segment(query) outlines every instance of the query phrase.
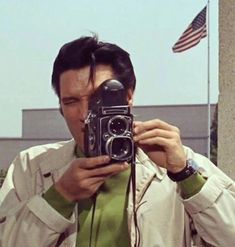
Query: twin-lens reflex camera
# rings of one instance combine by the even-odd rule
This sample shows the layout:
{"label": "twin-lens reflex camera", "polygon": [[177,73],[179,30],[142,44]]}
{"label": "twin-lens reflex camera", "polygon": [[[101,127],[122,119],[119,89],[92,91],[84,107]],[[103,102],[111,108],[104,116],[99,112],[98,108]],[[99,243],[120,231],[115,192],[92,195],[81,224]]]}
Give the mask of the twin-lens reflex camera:
{"label": "twin-lens reflex camera", "polygon": [[122,83],[117,80],[111,79],[103,82],[90,97],[88,109],[88,114],[85,123],[84,148],[86,157],[91,157],[103,155],[109,155],[111,159],[111,162],[121,162],[125,161],[130,162],[134,156],[134,147],[132,127],[133,121],[133,115],[131,114],[131,110],[128,104],[127,99],[126,92]]}

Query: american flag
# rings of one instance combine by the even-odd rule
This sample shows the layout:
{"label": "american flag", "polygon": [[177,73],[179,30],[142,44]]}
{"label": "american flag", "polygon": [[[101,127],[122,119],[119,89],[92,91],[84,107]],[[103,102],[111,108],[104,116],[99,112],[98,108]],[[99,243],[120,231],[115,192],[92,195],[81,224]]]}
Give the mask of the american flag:
{"label": "american flag", "polygon": [[172,49],[174,53],[175,52],[180,52],[184,51],[193,47],[199,43],[201,39],[207,36],[206,17],[207,7],[203,7],[205,8],[196,16],[192,22],[188,27],[183,33],[179,39],[174,45]]}

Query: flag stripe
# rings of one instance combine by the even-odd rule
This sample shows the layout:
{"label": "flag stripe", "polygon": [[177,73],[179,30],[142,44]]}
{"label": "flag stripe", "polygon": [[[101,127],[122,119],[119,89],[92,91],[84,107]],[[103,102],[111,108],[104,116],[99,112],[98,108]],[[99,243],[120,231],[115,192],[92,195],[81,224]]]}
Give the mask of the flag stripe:
{"label": "flag stripe", "polygon": [[195,41],[199,41],[196,43],[199,43],[202,38],[206,37],[207,34],[205,28],[202,28],[205,30],[195,33],[196,32],[192,33],[192,35],[191,36],[186,38],[180,42],[179,42],[176,44],[175,45],[173,49],[173,50],[184,47],[185,46],[186,46],[192,42],[193,44]]}
{"label": "flag stripe", "polygon": [[186,45],[185,45],[182,47],[177,48],[177,52],[182,52],[193,47],[199,43],[201,41],[199,40],[195,40],[195,42],[191,42]]}
{"label": "flag stripe", "polygon": [[201,30],[205,28],[204,27],[200,28],[198,31],[194,31],[191,27],[190,29],[187,35],[188,36],[183,36],[179,39],[181,40],[179,41],[174,45],[176,46],[178,44],[182,43],[186,40],[192,38],[190,37],[196,36],[202,32],[203,31]]}
{"label": "flag stripe", "polygon": [[189,26],[184,32],[181,37],[182,38],[186,36],[190,33],[192,32],[192,25],[190,24]]}
{"label": "flag stripe", "polygon": [[208,7],[205,7],[193,20],[177,41],[172,48],[173,52],[181,52],[191,48],[192,47],[198,44],[201,40],[203,38],[207,36],[206,17],[206,8]]}
{"label": "flag stripe", "polygon": [[193,40],[195,41],[189,42],[186,44],[185,44],[182,46],[177,47],[177,52],[181,52],[186,50],[190,48],[195,46],[196,45],[200,42],[200,39],[196,38],[198,39]]}

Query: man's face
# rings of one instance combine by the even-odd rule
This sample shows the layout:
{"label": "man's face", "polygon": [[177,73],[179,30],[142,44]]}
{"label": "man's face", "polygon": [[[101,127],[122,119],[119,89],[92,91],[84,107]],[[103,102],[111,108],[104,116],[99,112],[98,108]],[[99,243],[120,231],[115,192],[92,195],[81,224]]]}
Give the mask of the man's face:
{"label": "man's face", "polygon": [[[88,110],[89,97],[94,91],[97,88],[106,80],[114,77],[112,68],[107,65],[97,65],[96,68],[94,78],[94,84],[89,80],[90,72],[90,68],[89,66],[79,69],[65,71],[60,77],[60,103],[62,112],[65,119],[68,127],[70,131],[76,142],[83,151],[84,149],[84,121],[86,118]],[[132,99],[132,93],[131,96]]]}

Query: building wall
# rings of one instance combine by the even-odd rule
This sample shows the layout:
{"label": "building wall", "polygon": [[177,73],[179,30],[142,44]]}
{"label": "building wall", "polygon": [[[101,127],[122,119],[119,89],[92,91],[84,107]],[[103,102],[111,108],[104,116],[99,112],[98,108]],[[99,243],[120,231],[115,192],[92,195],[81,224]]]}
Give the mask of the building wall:
{"label": "building wall", "polygon": [[0,140],[0,169],[7,169],[9,165],[13,160],[17,154],[21,151],[30,147],[43,144],[57,142],[57,141],[61,141],[63,140],[55,139],[34,139],[14,138],[3,138],[1,139]]}
{"label": "building wall", "polygon": [[[4,167],[6,169],[14,158],[18,152],[32,146],[66,140],[72,138],[58,109],[34,109],[32,110],[23,110],[22,138],[4,138],[0,139],[0,168]],[[205,155],[207,152],[207,105],[174,105],[172,106],[137,106],[132,109],[136,120],[149,120],[154,118],[158,118],[170,123],[180,128],[183,144],[188,146],[197,152]],[[215,106],[212,104],[211,118],[213,117]]]}
{"label": "building wall", "polygon": [[24,138],[47,139],[66,139],[71,138],[71,136],[68,130],[63,118],[58,109],[34,109],[32,110],[23,110],[23,114],[22,121],[23,121],[22,128],[22,137]]}
{"label": "building wall", "polygon": [[219,108],[218,135],[218,163],[219,167],[227,173],[231,177],[235,180],[235,155],[234,157],[235,150],[235,146],[234,142],[235,138],[235,133],[234,129],[235,123],[235,26],[235,0],[220,0],[219,3],[219,71]]}

